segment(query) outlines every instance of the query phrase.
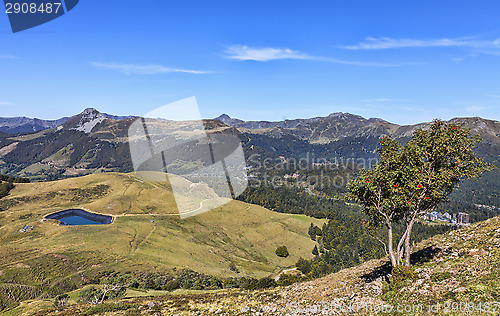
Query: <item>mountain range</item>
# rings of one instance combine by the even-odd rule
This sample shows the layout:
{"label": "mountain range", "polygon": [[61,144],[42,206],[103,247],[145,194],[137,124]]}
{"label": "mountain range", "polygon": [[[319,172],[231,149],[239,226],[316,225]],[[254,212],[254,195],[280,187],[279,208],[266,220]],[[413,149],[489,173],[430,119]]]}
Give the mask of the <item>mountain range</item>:
{"label": "mountain range", "polygon": [[[22,133],[30,133],[52,128],[56,127],[66,122],[71,117],[63,117],[58,119],[52,120],[45,120],[36,118],[20,117],[0,117],[0,132],[3,132],[11,134]],[[102,116],[109,119],[118,120],[129,118],[126,116],[119,116],[101,113]],[[91,108],[87,108],[83,113],[95,110]]]}
{"label": "mountain range", "polygon": [[[48,121],[26,118],[0,118],[3,130],[0,129],[0,173],[42,180],[56,179],[71,176],[110,171],[128,172],[133,171],[128,144],[128,128],[136,118],[132,116],[115,116],[100,112],[92,108],[87,108],[81,113],[71,117]],[[375,158],[379,138],[383,135],[390,135],[402,141],[409,139],[416,128],[425,127],[428,123],[412,125],[397,125],[378,118],[366,119],[360,116],[347,113],[334,113],[324,117],[278,121],[248,121],[232,118],[225,114],[213,119],[204,121],[208,133],[229,133],[237,136],[241,140],[247,158],[254,154],[257,160],[287,158],[327,159],[328,160],[352,158],[364,159]],[[460,122],[484,139],[477,150],[489,161],[500,165],[498,161],[500,150],[500,122],[476,117],[469,118],[455,118],[450,121]]]}

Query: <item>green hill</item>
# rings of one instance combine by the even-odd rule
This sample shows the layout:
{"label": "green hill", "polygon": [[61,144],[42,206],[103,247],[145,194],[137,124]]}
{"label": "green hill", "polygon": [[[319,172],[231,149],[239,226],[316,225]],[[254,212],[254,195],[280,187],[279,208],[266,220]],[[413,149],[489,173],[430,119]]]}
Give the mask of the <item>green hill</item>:
{"label": "green hill", "polygon": [[[221,277],[234,277],[238,275],[229,269],[230,263],[234,263],[242,276],[262,277],[275,274],[284,268],[293,266],[299,257],[310,257],[314,243],[306,233],[311,222],[320,226],[325,222],[300,215],[279,214],[261,207],[238,201],[233,201],[214,210],[186,219],[181,220],[175,208],[175,202],[166,182],[143,182],[131,174],[107,173],[42,183],[18,183],[8,196],[0,200],[0,292],[2,287],[27,286],[22,292],[31,294],[23,298],[45,297],[73,290],[90,282],[97,276],[107,271],[146,273],[170,271],[174,268],[188,268],[198,272]],[[111,225],[63,226],[52,220],[43,220],[44,216],[52,212],[69,208],[80,208],[98,213],[113,215],[115,219]],[[286,258],[276,257],[275,248],[285,244],[291,255]],[[24,233],[19,231],[26,225],[32,225],[34,230]]]}
{"label": "green hill", "polygon": [[[129,298],[114,300],[101,306],[91,306],[87,304],[74,304],[56,312],[54,308],[32,314],[41,315],[76,315],[84,312],[88,315],[104,315],[102,311],[109,311],[106,315],[125,315],[124,310],[130,315],[142,315],[141,312],[153,314],[160,311],[164,315],[253,315],[259,313],[263,315],[316,315],[323,311],[344,310],[344,314],[371,315],[497,315],[499,311],[500,285],[499,271],[500,265],[500,216],[441,235],[435,236],[418,244],[417,250],[413,255],[415,267],[413,278],[391,283],[386,282],[390,277],[386,259],[372,260],[358,266],[342,270],[319,279],[278,288],[251,292],[237,291],[199,292],[177,293],[168,295],[150,292],[144,296],[137,293],[129,293]],[[33,301],[21,305],[26,310],[34,311],[49,302]],[[373,312],[382,308],[386,312]]]}

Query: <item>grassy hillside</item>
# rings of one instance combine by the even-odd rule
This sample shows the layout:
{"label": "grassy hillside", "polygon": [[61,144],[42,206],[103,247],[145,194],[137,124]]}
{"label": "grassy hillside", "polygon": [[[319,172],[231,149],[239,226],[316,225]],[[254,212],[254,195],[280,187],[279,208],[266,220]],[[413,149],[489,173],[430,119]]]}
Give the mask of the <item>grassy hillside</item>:
{"label": "grassy hillside", "polygon": [[[237,276],[228,266],[232,262],[237,266],[240,275],[259,277],[275,274],[286,267],[293,266],[299,257],[310,257],[314,243],[306,233],[311,222],[321,226],[323,221],[300,215],[291,215],[275,213],[264,208],[239,201],[233,201],[223,206],[200,215],[181,220],[175,208],[175,201],[165,182],[144,182],[133,175],[112,173],[114,174],[99,174],[44,183],[18,183],[8,196],[0,200],[0,286],[11,285],[21,285],[30,287],[28,291],[34,297],[40,296],[42,289],[54,289],[48,294],[73,290],[85,284],[104,271],[114,270],[123,272],[144,271],[150,272],[170,270],[174,268],[189,268],[196,271],[222,277]],[[116,216],[111,225],[78,226],[61,226],[55,221],[42,219],[48,213],[67,208],[81,208],[94,212]],[[290,253],[289,258],[279,258],[274,253],[276,246],[286,245]],[[24,233],[18,231],[25,225],[34,225],[33,231]]]}
{"label": "grassy hillside", "polygon": [[[346,314],[367,315],[493,315],[499,314],[500,284],[499,270],[500,266],[500,216],[486,221],[433,237],[418,244],[413,255],[415,267],[414,278],[388,283],[391,278],[386,261],[382,259],[369,261],[359,266],[343,270],[319,279],[264,291],[244,292],[239,291],[195,292],[180,292],[168,295],[150,292],[145,296],[137,293],[128,293],[129,297],[93,307],[88,304],[71,305],[56,313],[53,308],[35,315],[73,315],[86,313],[86,315],[150,315],[160,311],[164,315],[253,315],[258,313],[266,315],[283,315],[287,314],[316,315],[323,311],[344,310]],[[22,304],[26,311],[49,304],[46,300]],[[384,313],[376,313],[372,311],[384,305]],[[397,313],[398,305],[404,312]]]}

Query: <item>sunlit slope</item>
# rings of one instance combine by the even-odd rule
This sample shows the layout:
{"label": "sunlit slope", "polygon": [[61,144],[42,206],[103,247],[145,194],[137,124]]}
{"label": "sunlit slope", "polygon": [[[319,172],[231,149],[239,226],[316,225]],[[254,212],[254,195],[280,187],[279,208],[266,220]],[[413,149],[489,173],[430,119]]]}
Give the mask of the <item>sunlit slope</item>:
{"label": "sunlit slope", "polygon": [[132,174],[106,173],[48,182],[42,182],[17,185],[10,195],[4,199],[0,200],[0,208],[22,212],[32,213],[49,212],[74,207],[80,207],[95,212],[114,215],[155,213],[162,214],[177,214],[174,198],[166,182],[145,182],[137,178]]}
{"label": "sunlit slope", "polygon": [[[0,283],[4,282],[36,285],[63,281],[77,286],[101,272],[113,269],[119,271],[155,271],[186,267],[201,272],[222,276],[237,276],[228,268],[230,262],[234,262],[242,275],[265,276],[276,272],[295,263],[299,257],[310,257],[314,244],[306,233],[310,224],[322,225],[322,221],[301,216],[276,213],[261,207],[237,201],[233,201],[214,210],[182,220],[176,212],[174,199],[165,182],[142,182],[132,174],[97,174],[83,177],[43,183],[18,184],[10,196],[0,200],[0,261]],[[90,211],[115,215],[115,221],[109,225],[61,227],[56,221],[42,221],[43,217],[51,212],[72,207],[80,207]],[[286,245],[290,253],[290,258],[279,258],[274,253],[276,246]],[[25,233],[18,231],[25,225],[34,225],[33,231]]]}

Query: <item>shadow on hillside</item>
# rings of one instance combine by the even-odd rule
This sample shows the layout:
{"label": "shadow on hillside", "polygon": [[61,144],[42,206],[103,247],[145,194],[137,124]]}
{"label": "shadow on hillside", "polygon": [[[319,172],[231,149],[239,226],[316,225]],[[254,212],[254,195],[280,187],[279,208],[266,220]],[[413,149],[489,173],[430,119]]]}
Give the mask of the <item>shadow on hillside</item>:
{"label": "shadow on hillside", "polygon": [[[438,253],[442,251],[442,249],[438,247],[433,245],[422,249],[416,252],[412,253],[410,257],[410,261],[412,265],[425,263],[433,259]],[[381,277],[383,277],[387,282],[388,277],[392,270],[392,266],[391,266],[390,262],[386,262],[386,263],[376,268],[369,273],[365,274],[360,277],[366,281],[364,282],[371,282]]]}

